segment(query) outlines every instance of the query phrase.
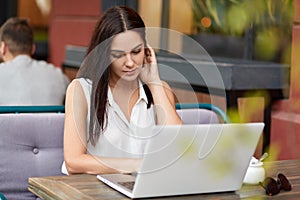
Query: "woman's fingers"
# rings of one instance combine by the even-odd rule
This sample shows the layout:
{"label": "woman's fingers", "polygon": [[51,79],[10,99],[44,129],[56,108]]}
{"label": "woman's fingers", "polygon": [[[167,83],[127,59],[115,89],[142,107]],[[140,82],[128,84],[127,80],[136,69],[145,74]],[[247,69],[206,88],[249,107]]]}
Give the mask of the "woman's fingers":
{"label": "woman's fingers", "polygon": [[152,47],[151,47],[148,43],[146,48],[149,49],[145,52],[147,52],[145,56],[147,60],[148,63],[156,63],[156,58],[155,53]]}

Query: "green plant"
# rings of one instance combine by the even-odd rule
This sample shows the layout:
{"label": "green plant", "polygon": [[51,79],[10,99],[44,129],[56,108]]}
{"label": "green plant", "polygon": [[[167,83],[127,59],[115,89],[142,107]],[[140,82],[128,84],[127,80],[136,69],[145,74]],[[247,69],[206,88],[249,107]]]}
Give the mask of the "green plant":
{"label": "green plant", "polygon": [[[192,0],[192,9],[196,31],[197,32],[216,32],[234,35],[241,35],[248,29],[253,27],[262,28],[277,26],[285,30],[291,27],[292,23],[294,0]],[[207,23],[210,19],[210,23],[205,24],[205,18]]]}
{"label": "green plant", "polygon": [[285,59],[290,57],[290,49],[292,25],[293,22],[294,0],[192,0],[192,10],[194,19],[195,33],[219,33],[225,35],[230,35],[243,36],[249,29],[255,32],[254,40],[255,56],[264,60],[271,60],[280,54],[279,62],[290,62]]}

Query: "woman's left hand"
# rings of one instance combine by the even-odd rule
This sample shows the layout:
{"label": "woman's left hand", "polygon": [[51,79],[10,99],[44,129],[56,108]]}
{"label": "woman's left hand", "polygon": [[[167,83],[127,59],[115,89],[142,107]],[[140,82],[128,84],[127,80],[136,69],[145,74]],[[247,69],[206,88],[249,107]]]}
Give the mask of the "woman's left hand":
{"label": "woman's left hand", "polygon": [[143,82],[147,84],[159,83],[161,82],[158,71],[158,67],[156,57],[153,48],[148,45],[146,46],[145,52],[144,65],[143,65],[141,70],[140,77]]}

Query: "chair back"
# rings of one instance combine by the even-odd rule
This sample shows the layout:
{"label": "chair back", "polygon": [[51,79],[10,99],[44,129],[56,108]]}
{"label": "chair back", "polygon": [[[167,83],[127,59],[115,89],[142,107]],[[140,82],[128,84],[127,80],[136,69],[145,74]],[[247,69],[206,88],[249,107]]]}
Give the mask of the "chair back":
{"label": "chair back", "polygon": [[223,123],[230,123],[230,119],[227,115],[222,109],[215,105],[207,103],[185,103],[181,104],[177,103],[175,106],[176,110],[194,109],[203,109],[213,111]]}
{"label": "chair back", "polygon": [[40,113],[51,112],[64,113],[65,111],[65,106],[63,105],[44,105],[38,106],[32,105],[34,106],[0,106],[0,113]]}
{"label": "chair back", "polygon": [[212,111],[204,109],[177,109],[176,111],[182,120],[183,124],[205,124],[220,123],[217,114]]}
{"label": "chair back", "polygon": [[61,175],[61,166],[63,162],[63,141],[64,119],[64,113],[22,113],[20,114],[0,114],[0,159],[0,178],[1,182],[0,187],[0,191],[4,194],[7,199],[13,199],[32,200],[38,198],[28,191],[28,178],[31,177]]}

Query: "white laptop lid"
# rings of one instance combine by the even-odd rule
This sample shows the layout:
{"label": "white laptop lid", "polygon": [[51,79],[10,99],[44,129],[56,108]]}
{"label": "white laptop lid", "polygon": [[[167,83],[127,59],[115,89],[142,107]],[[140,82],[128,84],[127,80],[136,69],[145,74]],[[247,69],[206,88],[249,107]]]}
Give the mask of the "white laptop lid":
{"label": "white laptop lid", "polygon": [[151,197],[177,195],[218,192],[233,191],[237,190],[241,188],[246,171],[252,156],[255,150],[264,126],[264,123],[248,123],[246,124],[211,124],[172,126],[156,126],[153,130],[152,137],[149,141],[146,149],[144,159],[140,171],[137,176],[132,194],[126,194],[133,198]]}

